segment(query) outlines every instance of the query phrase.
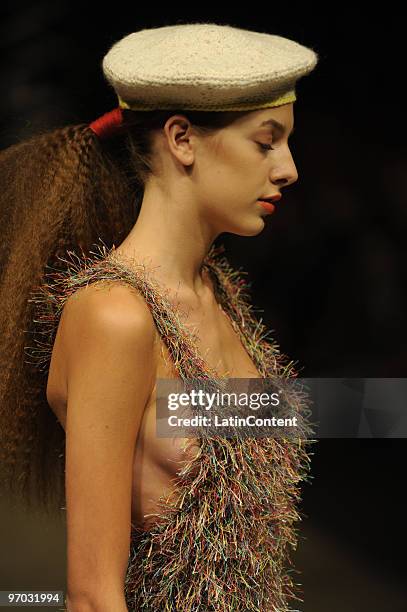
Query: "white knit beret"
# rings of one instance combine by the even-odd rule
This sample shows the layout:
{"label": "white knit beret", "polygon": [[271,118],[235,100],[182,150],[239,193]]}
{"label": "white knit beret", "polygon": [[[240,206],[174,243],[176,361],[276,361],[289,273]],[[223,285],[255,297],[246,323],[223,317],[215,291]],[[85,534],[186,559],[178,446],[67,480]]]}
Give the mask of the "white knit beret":
{"label": "white knit beret", "polygon": [[314,50],[282,36],[248,30],[227,25],[200,22],[143,29],[126,36],[114,44],[103,58],[102,67],[106,80],[113,86],[119,101],[119,108],[133,110],[182,109],[216,111],[260,109],[282,105],[296,100],[295,84],[298,79],[312,71],[317,64],[318,56]]}

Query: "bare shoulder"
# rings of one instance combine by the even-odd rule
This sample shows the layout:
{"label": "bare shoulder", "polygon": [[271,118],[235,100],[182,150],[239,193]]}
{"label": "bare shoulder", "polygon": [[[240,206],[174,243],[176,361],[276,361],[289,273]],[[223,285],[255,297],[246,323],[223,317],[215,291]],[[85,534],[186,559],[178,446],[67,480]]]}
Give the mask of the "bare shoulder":
{"label": "bare shoulder", "polygon": [[60,333],[67,357],[72,353],[77,353],[82,343],[87,341],[91,334],[101,333],[105,336],[120,337],[136,342],[139,350],[144,351],[151,347],[155,337],[156,328],[151,312],[144,298],[135,288],[124,282],[110,281],[95,281],[88,286],[80,288],[67,299],[63,311],[60,324],[61,328]]}
{"label": "bare shoulder", "polygon": [[[157,332],[152,315],[142,295],[126,282],[108,281],[97,281],[74,292],[67,300],[62,311],[53,347],[47,385],[47,399],[65,430],[66,411],[68,388],[69,366],[74,363],[80,364],[80,352],[97,350],[97,339],[107,341],[110,335],[111,340],[120,341],[120,334],[125,342],[133,342],[134,351],[139,355],[144,352],[147,362],[151,364],[151,368],[155,372],[157,365],[156,345],[152,354],[152,343],[157,341]],[[120,350],[118,346],[113,350]]]}
{"label": "bare shoulder", "polygon": [[86,286],[80,288],[76,291],[66,300],[63,312],[65,317],[80,313],[96,310],[99,313],[107,316],[111,314],[116,324],[124,323],[125,324],[134,321],[154,324],[150,309],[142,295],[133,287],[129,284],[123,281],[109,280],[97,280]]}

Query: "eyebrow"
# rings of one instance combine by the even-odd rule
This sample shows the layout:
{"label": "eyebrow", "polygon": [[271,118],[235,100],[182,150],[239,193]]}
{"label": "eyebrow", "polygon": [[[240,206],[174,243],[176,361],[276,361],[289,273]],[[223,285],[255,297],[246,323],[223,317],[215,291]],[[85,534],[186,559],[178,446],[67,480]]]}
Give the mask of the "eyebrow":
{"label": "eyebrow", "polygon": [[[273,126],[281,132],[284,133],[285,131],[285,126],[276,120],[277,119],[270,118],[260,124],[260,127],[267,125],[271,125]],[[289,135],[293,134],[295,127],[294,129],[294,125]]]}

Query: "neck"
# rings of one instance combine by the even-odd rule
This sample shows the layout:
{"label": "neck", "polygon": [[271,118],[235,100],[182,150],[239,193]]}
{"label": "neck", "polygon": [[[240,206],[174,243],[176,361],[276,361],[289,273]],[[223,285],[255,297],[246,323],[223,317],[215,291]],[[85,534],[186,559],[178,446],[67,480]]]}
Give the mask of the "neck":
{"label": "neck", "polygon": [[216,236],[210,229],[208,225],[199,219],[198,206],[193,202],[181,197],[175,202],[165,201],[156,194],[146,193],[144,197],[139,215],[136,223],[127,237],[115,250],[116,254],[130,260],[134,258],[135,262],[142,262],[146,264],[156,280],[166,287],[177,291],[179,295],[187,296],[197,301],[206,295],[207,282],[202,274],[202,264]]}

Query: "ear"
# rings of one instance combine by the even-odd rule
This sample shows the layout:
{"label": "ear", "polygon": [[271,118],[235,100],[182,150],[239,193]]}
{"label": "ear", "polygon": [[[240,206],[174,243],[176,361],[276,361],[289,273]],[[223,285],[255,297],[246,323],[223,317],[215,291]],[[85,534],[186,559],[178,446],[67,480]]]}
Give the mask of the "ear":
{"label": "ear", "polygon": [[173,155],[184,165],[191,165],[195,158],[195,154],[194,147],[196,135],[193,130],[192,125],[188,118],[183,115],[172,115],[166,122],[164,126],[164,133],[166,137],[167,146]]}

